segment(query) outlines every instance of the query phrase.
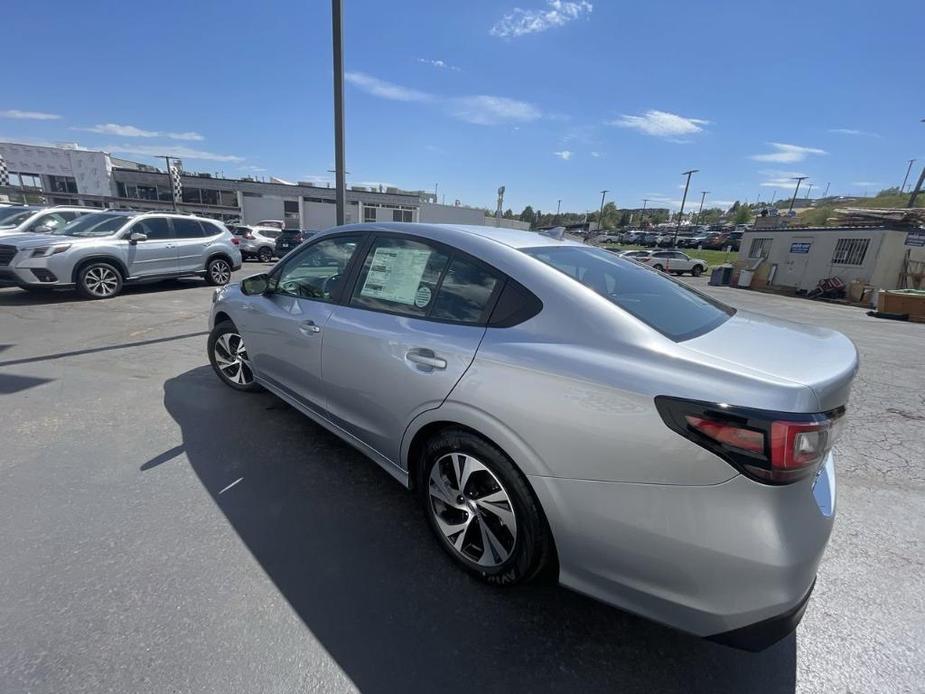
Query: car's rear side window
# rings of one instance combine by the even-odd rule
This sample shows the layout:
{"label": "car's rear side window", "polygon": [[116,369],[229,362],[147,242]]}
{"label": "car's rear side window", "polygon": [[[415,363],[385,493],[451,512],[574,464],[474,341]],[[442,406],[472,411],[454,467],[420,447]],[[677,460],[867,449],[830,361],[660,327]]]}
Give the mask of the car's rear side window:
{"label": "car's rear side window", "polygon": [[455,257],[450,264],[436,297],[430,317],[435,319],[471,323],[481,323],[487,319],[486,312],[493,294],[500,281],[499,277],[482,266],[461,257]]}
{"label": "car's rear side window", "polygon": [[523,249],[525,253],[573,278],[577,282],[589,288],[667,337],[675,341],[687,340],[710,331],[724,322],[735,313],[734,309],[654,270],[598,249],[579,246],[547,246]]}
{"label": "car's rear side window", "polygon": [[177,238],[201,238],[203,235],[202,227],[197,219],[188,219],[174,218],[173,223],[174,231]]}

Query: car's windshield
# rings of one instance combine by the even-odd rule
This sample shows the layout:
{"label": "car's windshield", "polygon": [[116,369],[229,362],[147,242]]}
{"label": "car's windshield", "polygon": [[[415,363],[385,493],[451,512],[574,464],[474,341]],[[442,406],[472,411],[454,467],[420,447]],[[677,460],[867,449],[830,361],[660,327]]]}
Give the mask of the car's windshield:
{"label": "car's windshield", "polygon": [[548,246],[523,249],[525,253],[553,267],[594,291],[672,340],[683,341],[708,332],[727,320],[735,310],[659,272],[595,248],[579,246]]}
{"label": "car's windshield", "polygon": [[129,221],[130,217],[123,214],[96,213],[82,216],[50,234],[78,237],[100,237],[112,235],[120,229]]}
{"label": "car's windshield", "polygon": [[16,226],[24,221],[29,217],[35,213],[35,210],[24,210],[20,208],[11,207],[13,208],[0,208],[0,227],[11,227]]}

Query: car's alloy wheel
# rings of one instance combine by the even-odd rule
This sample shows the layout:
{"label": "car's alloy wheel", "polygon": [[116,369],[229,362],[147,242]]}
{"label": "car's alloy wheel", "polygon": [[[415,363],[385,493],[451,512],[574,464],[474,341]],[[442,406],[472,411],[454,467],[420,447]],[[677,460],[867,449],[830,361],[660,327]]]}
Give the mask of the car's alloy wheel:
{"label": "car's alloy wheel", "polygon": [[220,373],[233,383],[242,386],[247,386],[254,382],[253,374],[243,338],[239,334],[232,332],[223,332],[215,341],[212,350],[216,366]]}
{"label": "car's alloy wheel", "polygon": [[94,263],[81,270],[78,279],[78,289],[84,296],[94,299],[103,299],[112,297],[119,293],[122,287],[123,280],[117,269],[108,263]]}
{"label": "car's alloy wheel", "polygon": [[258,259],[262,262],[267,263],[272,260],[272,251],[267,248],[261,248],[258,255]]}
{"label": "car's alloy wheel", "polygon": [[210,262],[207,269],[207,278],[210,284],[217,285],[225,285],[230,281],[231,275],[231,268],[228,262],[218,257]]}
{"label": "car's alloy wheel", "polygon": [[692,268],[691,273],[693,277],[698,277],[702,274],[703,270],[702,266],[697,265]]}
{"label": "car's alloy wheel", "polygon": [[653,266],[654,269],[661,272],[664,271],[664,267],[662,265],[658,264],[657,264]]}
{"label": "car's alloy wheel", "polygon": [[512,554],[517,540],[517,519],[510,495],[496,475],[475,457],[466,453],[455,452],[441,456],[432,467],[428,482],[429,506],[434,521],[448,543],[460,556],[482,567],[497,568],[504,564]]}

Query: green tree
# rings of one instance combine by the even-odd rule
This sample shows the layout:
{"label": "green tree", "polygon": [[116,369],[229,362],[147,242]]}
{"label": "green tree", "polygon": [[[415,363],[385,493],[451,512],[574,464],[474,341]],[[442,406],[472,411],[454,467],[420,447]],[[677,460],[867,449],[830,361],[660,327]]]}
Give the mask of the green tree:
{"label": "green tree", "polygon": [[521,213],[519,217],[520,221],[527,222],[533,224],[535,218],[535,214],[531,205],[527,205]]}
{"label": "green tree", "polygon": [[732,216],[734,224],[744,224],[750,222],[753,216],[751,209],[747,206],[743,205],[737,208]]}

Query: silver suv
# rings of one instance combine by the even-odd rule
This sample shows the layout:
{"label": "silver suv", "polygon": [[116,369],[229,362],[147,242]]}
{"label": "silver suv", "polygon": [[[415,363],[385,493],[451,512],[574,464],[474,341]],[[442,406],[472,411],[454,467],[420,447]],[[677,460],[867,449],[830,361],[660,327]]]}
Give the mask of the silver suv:
{"label": "silver suv", "polygon": [[239,239],[242,259],[256,258],[262,262],[270,262],[275,255],[276,240],[282,232],[280,229],[268,227],[254,226],[234,226],[229,229]]}
{"label": "silver suv", "polygon": [[65,206],[50,207],[30,206],[11,206],[0,209],[0,237],[23,233],[48,233],[61,228],[81,216],[99,211],[99,208],[89,208]]}
{"label": "silver suv", "polygon": [[22,234],[0,237],[0,286],[18,286],[27,290],[51,288],[76,288],[85,298],[100,299],[116,296],[125,284],[188,276],[203,276],[210,285],[223,285],[229,282],[232,272],[241,266],[240,252],[232,241],[232,234],[220,223],[210,219],[177,214],[106,211],[85,215],[49,234]]}

